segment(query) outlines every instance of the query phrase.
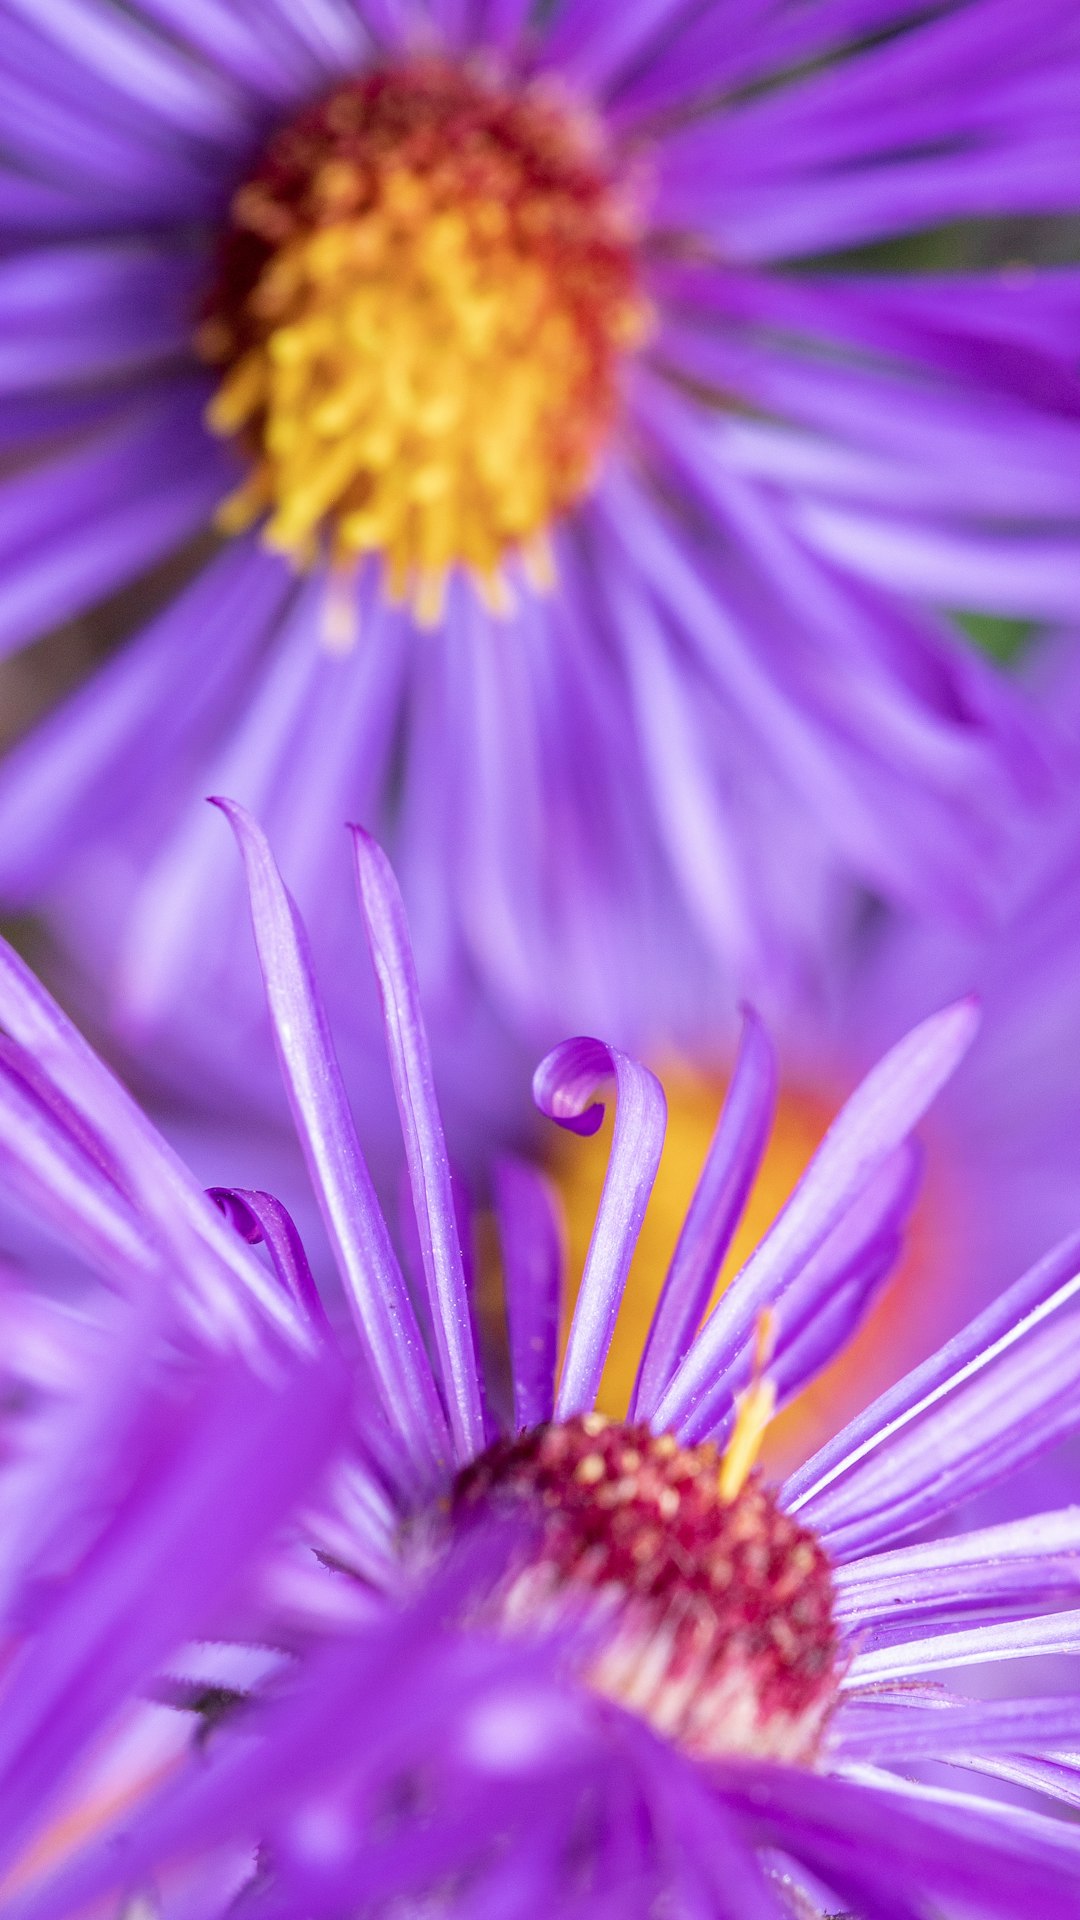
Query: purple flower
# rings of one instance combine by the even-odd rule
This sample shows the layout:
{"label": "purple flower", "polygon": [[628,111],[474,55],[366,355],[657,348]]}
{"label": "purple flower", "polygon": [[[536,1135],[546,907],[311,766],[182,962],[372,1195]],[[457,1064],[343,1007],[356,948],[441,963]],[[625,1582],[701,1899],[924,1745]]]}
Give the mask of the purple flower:
{"label": "purple flower", "polygon": [[[773,1063],[764,1029],[749,1016],[731,1091],[647,1340],[628,1422],[606,1423],[590,1407],[663,1136],[664,1096],[650,1072],[594,1039],[564,1042],[537,1069],[538,1104],[578,1133],[599,1124],[599,1087],[615,1080],[611,1166],[561,1367],[557,1368],[559,1240],[545,1184],[520,1162],[504,1163],[497,1190],[507,1312],[504,1360],[482,1361],[402,905],[386,858],[366,834],[354,838],[360,894],[404,1136],[418,1252],[411,1285],[398,1262],[360,1153],[299,918],[258,829],[232,804],[283,1073],[339,1272],[340,1298],[320,1299],[290,1217],[267,1192],[219,1190],[215,1210],[15,955],[0,951],[0,1137],[9,1190],[108,1286],[60,1305],[14,1285],[3,1294],[10,1396],[0,1591],[7,1651],[0,1688],[0,1868],[9,1920],[76,1914],[122,1898],[162,1914],[561,1916],[685,1914],[759,1920],[849,1912],[866,1919],[1080,1914],[1080,1840],[1062,1811],[1077,1803],[1076,1698],[1024,1687],[1023,1657],[1078,1648],[1075,1508],[967,1535],[942,1528],[956,1504],[1030,1461],[1080,1420],[1078,1237],[1059,1246],[942,1351],[894,1387],[775,1490],[752,1465],[764,1423],[844,1343],[895,1254],[917,1176],[911,1130],[966,1051],[978,1014],[963,1001],[924,1021],[876,1066],[839,1116],[789,1204],[702,1328],[697,1321],[752,1176]],[[986,1665],[1009,1694],[984,1700],[962,1690],[965,1670]]]}
{"label": "purple flower", "polygon": [[[1039,779],[1022,701],[964,646],[943,609],[987,609],[1037,620],[1075,616],[1080,593],[1075,272],[917,278],[836,263],[849,250],[959,220],[1075,207],[1078,33],[1071,0],[833,0],[537,6],[518,0],[308,0],[264,5],[14,0],[0,63],[4,440],[17,464],[1,488],[0,644],[13,649],[180,552],[167,606],[14,754],[0,783],[0,885],[8,902],[50,908],[68,956],[126,1035],[153,1033],[143,1071],[254,1090],[259,1051],[235,877],[195,799],[219,785],[257,809],[293,875],[336,1001],[353,995],[341,911],[339,820],[363,818],[394,852],[436,1025],[453,1031],[476,983],[529,1048],[580,1021],[649,1047],[693,1033],[739,983],[763,994],[805,982],[852,877],[934,913],[971,915],[994,893],[1005,827]],[[197,543],[215,516],[232,533],[218,551]]]}

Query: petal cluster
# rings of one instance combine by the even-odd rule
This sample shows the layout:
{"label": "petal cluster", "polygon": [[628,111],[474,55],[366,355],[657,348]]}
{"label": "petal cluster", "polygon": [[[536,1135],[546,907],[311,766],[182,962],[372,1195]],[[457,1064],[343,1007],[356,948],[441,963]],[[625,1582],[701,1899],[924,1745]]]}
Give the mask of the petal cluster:
{"label": "petal cluster", "polygon": [[[1075,1699],[1012,1687],[993,1699],[959,1690],[965,1668],[991,1662],[1005,1686],[1031,1653],[1076,1649],[1078,1534],[1072,1510],[969,1535],[946,1530],[954,1508],[1080,1424],[1075,1334],[1080,1258],[1075,1236],[767,1497],[772,1511],[832,1562],[840,1690],[815,1764],[765,1764],[718,1739],[707,1764],[587,1681],[605,1630],[595,1613],[500,1626],[490,1606],[535,1540],[527,1504],[438,1536],[454,1480],[552,1418],[589,1437],[587,1404],[659,1151],[664,1105],[651,1075],[595,1041],[571,1041],[538,1070],[537,1097],[566,1126],[588,1131],[612,1077],[622,1118],[566,1354],[557,1372],[558,1242],[540,1176],[513,1162],[499,1184],[513,1407],[478,1348],[470,1265],[461,1239],[402,906],[386,858],[365,835],[355,839],[361,908],[381,998],[416,1225],[417,1269],[407,1284],[363,1164],[301,923],[260,833],[234,805],[281,1067],[339,1271],[340,1293],[320,1297],[288,1214],[256,1190],[205,1197],[19,961],[2,954],[0,1143],[7,1180],[85,1274],[75,1309],[13,1290],[23,1394],[6,1417],[21,1460],[6,1480],[3,1612],[10,1650],[0,1688],[0,1854],[12,1920],[39,1920],[150,1892],[166,1913],[226,1914],[238,1897],[258,1914],[427,1911],[534,1916],[611,1910],[781,1917],[796,1913],[1080,1915],[1080,1850],[1065,1810],[1076,1801]],[[661,1449],[728,1443],[757,1367],[763,1312],[774,1327],[768,1367],[778,1401],[792,1395],[842,1344],[881,1281],[911,1198],[910,1132],[971,1041],[977,1014],[964,1002],[926,1021],[881,1062],[842,1111],[789,1205],[700,1330],[700,1270],[734,1225],[732,1190],[755,1130],[724,1113],[663,1294],[636,1390],[634,1418]],[[751,1021],[740,1066],[739,1102],[760,1091],[769,1043]],[[970,1784],[981,1773],[1026,1787],[1036,1801],[1004,1806]]]}

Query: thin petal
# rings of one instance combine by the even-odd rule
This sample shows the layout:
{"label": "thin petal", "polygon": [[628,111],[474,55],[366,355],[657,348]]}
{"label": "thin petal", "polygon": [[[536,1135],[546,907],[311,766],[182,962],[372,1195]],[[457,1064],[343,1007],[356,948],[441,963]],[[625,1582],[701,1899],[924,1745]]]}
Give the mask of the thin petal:
{"label": "thin petal", "polygon": [[691,1438],[710,1429],[730,1406],[732,1368],[753,1340],[758,1317],[765,1308],[775,1306],[868,1183],[916,1125],[969,1048],[979,1020],[975,1003],[963,1000],[919,1025],[877,1065],[843,1108],[775,1224],[710,1317],[657,1409],[657,1420]]}
{"label": "thin petal", "polygon": [[521,1431],[552,1420],[565,1258],[562,1229],[553,1190],[541,1174],[527,1162],[506,1158],[497,1162],[494,1171],[495,1196],[503,1263],[505,1292],[517,1428]]}
{"label": "thin petal", "polygon": [[1080,1238],[1073,1235],[921,1367],[912,1371],[795,1474],[784,1488],[785,1504],[807,1517],[840,1559],[883,1545],[939,1518],[958,1503],[1014,1471],[1080,1424],[1080,1369],[1075,1346],[1080,1276]]}
{"label": "thin petal", "polygon": [[342,1431],[344,1381],[331,1367],[293,1362],[291,1375],[280,1367],[269,1381],[234,1363],[209,1370],[185,1423],[164,1404],[153,1447],[138,1461],[134,1484],[75,1581],[60,1584],[8,1685],[0,1737],[0,1776],[5,1814],[0,1853],[5,1864],[77,1759],[130,1693],[146,1685],[158,1664],[179,1645],[208,1631],[217,1605],[298,1500],[307,1494]]}
{"label": "thin petal", "polygon": [[621,0],[621,4],[608,6],[593,0],[593,5],[562,5],[543,46],[543,61],[572,76],[578,84],[602,96],[628,66],[645,56],[651,43],[676,34],[680,18],[696,11],[691,0]]}
{"label": "thin petal", "polygon": [[912,1678],[925,1673],[992,1661],[1050,1654],[1072,1654],[1080,1652],[1080,1610],[1073,1609],[1027,1619],[995,1623],[981,1622],[976,1628],[936,1634],[916,1640],[893,1641],[887,1646],[855,1653],[845,1675],[845,1687],[853,1689]]}
{"label": "thin petal", "polygon": [[282,1293],[222,1221],[181,1162],[14,951],[0,941],[0,1022],[78,1115],[86,1138],[94,1141],[100,1166],[113,1169],[169,1253],[178,1291],[204,1337],[214,1345],[238,1343],[257,1350],[266,1326],[299,1338],[299,1322]]}
{"label": "thin petal", "polygon": [[[1053,1754],[1058,1750],[1068,1754],[1075,1746],[1080,1717],[1080,1695],[1058,1694],[1054,1696],[927,1705],[916,1700],[900,1705],[894,1695],[888,1700],[854,1700],[846,1702],[833,1726],[832,1739],[834,1751],[845,1759],[865,1758],[877,1762],[962,1758],[969,1754]],[[1080,1905],[1080,1878],[1076,1898]]]}
{"label": "thin petal", "polygon": [[1049,1842],[1050,1822],[1042,1822],[1039,1839],[1009,1825],[993,1803],[916,1807],[900,1797],[796,1768],[744,1764],[716,1769],[725,1799],[732,1804],[744,1829],[759,1846],[776,1846],[808,1865],[828,1883],[859,1888],[858,1910],[891,1915],[890,1896],[898,1889],[912,1889],[917,1905],[902,1910],[922,1916],[934,1907],[1008,1920],[1031,1911],[1053,1913],[1056,1920],[1075,1920],[1080,1913],[1080,1885],[1073,1853],[1066,1839],[1057,1850]]}
{"label": "thin petal", "polygon": [[138,19],[92,0],[50,0],[46,7],[37,0],[10,0],[14,8],[47,41],[55,41],[64,54],[74,54],[93,77],[97,74],[182,132],[230,151],[242,150],[251,136],[244,97],[223,78],[196,64],[148,30]]}
{"label": "thin petal", "polygon": [[1080,1508],[1069,1508],[860,1558],[834,1570],[838,1617],[870,1627],[953,1617],[976,1609],[981,1617],[1040,1604],[1051,1605],[1080,1595]]}
{"label": "thin petal", "polygon": [[392,1077],[401,1125],[434,1333],[458,1461],[464,1464],[484,1448],[484,1417],[468,1292],[457,1227],[445,1139],[435,1091],[432,1063],[403,903],[389,862],[377,843],[360,827],[351,828],[361,908],[380,995]]}
{"label": "thin petal", "polygon": [[306,935],[261,832],[244,810],[231,801],[217,800],[233,828],[243,856],[251,900],[252,918],[284,1081],[305,1157],[366,1355],[379,1387],[387,1419],[403,1434],[412,1471],[423,1480],[447,1469],[449,1438],[420,1333],[360,1147],[307,947]]}
{"label": "thin petal", "polygon": [[634,1416],[648,1420],[688,1351],[709,1302],[725,1254],[739,1222],[769,1136],[776,1102],[776,1058],[768,1033],[753,1009],[743,1009],[743,1027],[731,1080],[705,1162],[685,1219],[644,1349],[633,1401]]}
{"label": "thin petal", "polygon": [[248,1244],[265,1244],[279,1280],[315,1323],[326,1329],[329,1323],[298,1231],[288,1211],[276,1197],[262,1190],[213,1188],[207,1191]]}
{"label": "thin petal", "polygon": [[562,1043],[544,1058],[534,1075],[533,1092],[539,1109],[571,1131],[588,1135],[598,1130],[605,1110],[595,1097],[601,1084],[614,1075],[617,1101],[610,1160],[590,1242],[567,1347],[555,1409],[560,1419],[589,1409],[594,1403],[629,1267],[661,1155],[666,1121],[666,1103],[659,1083],[649,1070],[595,1039],[581,1038]]}

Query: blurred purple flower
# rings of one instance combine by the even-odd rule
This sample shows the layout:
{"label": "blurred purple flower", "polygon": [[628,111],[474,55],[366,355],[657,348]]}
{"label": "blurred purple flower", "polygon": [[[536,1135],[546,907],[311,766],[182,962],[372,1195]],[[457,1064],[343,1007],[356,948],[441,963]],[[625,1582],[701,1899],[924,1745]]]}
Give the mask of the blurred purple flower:
{"label": "blurred purple flower", "polygon": [[[613,1076],[618,1100],[610,1169],[561,1370],[556,1369],[559,1241],[544,1184],[521,1163],[505,1163],[499,1185],[509,1368],[482,1364],[401,902],[385,856],[357,834],[360,894],[404,1135],[420,1254],[410,1288],[370,1191],[299,918],[258,829],[230,805],[247,867],[255,929],[289,1097],[340,1270],[341,1300],[320,1300],[290,1218],[266,1192],[219,1192],[215,1210],[15,955],[0,950],[0,1139],[8,1187],[109,1285],[63,1311],[21,1286],[2,1295],[10,1377],[0,1604],[9,1653],[0,1682],[0,1868],[9,1920],[43,1920],[149,1894],[162,1920],[240,1910],[259,1915],[419,1912],[505,1920],[672,1913],[759,1920],[850,1911],[866,1919],[1080,1914],[1080,1839],[1052,1808],[1076,1805],[1075,1697],[1034,1692],[986,1702],[930,1684],[934,1674],[1077,1647],[1075,1508],[969,1535],[939,1531],[958,1502],[1020,1467],[1080,1420],[1078,1236],[1050,1254],[942,1352],[900,1382],[773,1492],[752,1472],[761,1422],[825,1363],[859,1320],[896,1250],[917,1172],[909,1134],[968,1048],[978,1016],[966,1001],[930,1018],[891,1051],[848,1102],[786,1209],[700,1331],[701,1308],[752,1174],[773,1067],[764,1029],[748,1019],[734,1084],[643,1354],[630,1423],[613,1426],[589,1411],[663,1135],[664,1097],[651,1073],[595,1040],[567,1041],[537,1069],[537,1101],[564,1126],[585,1133],[599,1124],[598,1088]],[[972,1772],[1030,1790],[1035,1806],[972,1793]]]}
{"label": "blurred purple flower", "polygon": [[[730,976],[759,995],[806,982],[849,875],[936,914],[972,914],[995,892],[1004,829],[1038,777],[1021,699],[961,642],[943,607],[1059,619],[1080,604],[1077,336],[1080,284],[1073,270],[918,278],[835,264],[846,249],[989,214],[1053,212],[1076,205],[1078,29],[1072,0],[833,0],[530,6],[523,0],[356,0],[200,3],[10,0],[0,61],[0,127],[9,162],[0,182],[3,439],[17,465],[0,490],[0,646],[14,648],[110,594],[198,536],[245,473],[245,459],[203,424],[214,385],[194,354],[195,320],[233,197],[283,123],[379,64],[409,74],[408,48],[484,58],[466,84],[536,101],[575,128],[567,98],[594,104],[603,132],[599,178],[634,199],[640,228],[619,241],[654,330],[604,374],[618,403],[591,483],[554,524],[554,588],[535,591],[514,554],[454,567],[437,635],[387,602],[375,560],[354,585],[357,642],[341,653],[342,579],[298,574],[253,528],[202,559],[197,577],[11,757],[0,783],[0,888],[8,903],[50,907],[70,955],[127,1035],[155,1033],[143,1065],[255,1093],[258,1017],[235,956],[243,902],[197,797],[219,785],[257,809],[297,887],[336,1006],[353,994],[339,909],[340,819],[363,818],[394,852],[435,1025],[452,1030],[475,982],[530,1047],[575,1023],[599,1025],[642,1048],[681,1038],[729,1001]],[[515,603],[496,618],[468,573]],[[596,192],[608,245],[616,204]]]}

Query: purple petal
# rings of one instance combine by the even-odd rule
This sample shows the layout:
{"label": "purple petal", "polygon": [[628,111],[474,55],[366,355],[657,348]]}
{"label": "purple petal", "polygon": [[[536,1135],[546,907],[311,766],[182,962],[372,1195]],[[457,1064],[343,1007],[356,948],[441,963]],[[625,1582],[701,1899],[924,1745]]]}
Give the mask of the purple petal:
{"label": "purple petal", "polygon": [[485,1439],[483,1410],[467,1287],[456,1223],[450,1171],[404,907],[390,864],[379,846],[362,828],[351,828],[361,909],[380,996],[391,1071],[402,1129],[434,1333],[458,1461],[463,1464],[483,1450]]}
{"label": "purple petal", "polygon": [[794,72],[847,43],[911,21],[921,13],[937,11],[938,0],[818,0],[814,7],[779,11],[761,0],[728,0],[724,7],[706,6],[688,31],[667,48],[657,49],[652,60],[622,90],[618,104],[618,122],[632,126],[634,119],[711,94]]}
{"label": "purple petal", "polygon": [[718,1767],[718,1785],[746,1833],[759,1846],[776,1846],[813,1868],[828,1884],[856,1889],[859,1912],[892,1917],[891,1895],[912,1888],[917,1905],[904,1904],[898,1911],[921,1918],[935,1907],[1005,1920],[1046,1911],[1061,1920],[1075,1920],[1080,1913],[1080,1888],[1073,1851],[1065,1837],[1054,1847],[1052,1822],[1042,1821],[1037,1840],[1024,1828],[1011,1827],[995,1804],[914,1804],[895,1794],[825,1777],[803,1768],[744,1764]]}
{"label": "purple petal", "polygon": [[234,801],[216,800],[233,827],[245,863],[256,942],[284,1081],[302,1147],[368,1362],[379,1386],[386,1418],[402,1433],[412,1474],[424,1481],[447,1470],[449,1437],[420,1333],[359,1144],[321,998],[313,974],[304,929],[260,829]]}
{"label": "purple petal", "polygon": [[245,100],[223,77],[197,65],[148,29],[136,18],[93,0],[50,0],[47,7],[34,0],[10,0],[15,12],[27,20],[46,43],[54,42],[64,54],[74,55],[92,77],[99,76],[184,134],[229,151],[243,150],[251,136]]}
{"label": "purple petal", "polygon": [[607,604],[622,654],[633,703],[632,719],[655,805],[656,820],[673,874],[680,882],[686,903],[710,948],[743,979],[753,977],[755,951],[762,945],[754,887],[748,883],[746,864],[726,827],[724,794],[715,769],[715,729],[697,696],[694,680],[672,642],[671,630],[652,602],[620,568],[614,568],[606,589]]}
{"label": "purple petal", "polygon": [[234,1344],[258,1352],[266,1326],[307,1344],[281,1291],[226,1227],[181,1162],[13,950],[0,941],[0,1021],[78,1116],[86,1139],[94,1141],[98,1165],[112,1170],[168,1252],[177,1292],[203,1337],[216,1347]]}
{"label": "purple petal", "polygon": [[[945,1705],[899,1704],[894,1699],[846,1702],[833,1727],[832,1741],[834,1752],[845,1760],[863,1758],[876,1762],[961,1758],[970,1753],[1053,1754],[1056,1749],[1067,1752],[1074,1748],[1080,1717],[1080,1696],[1061,1694],[1055,1696],[971,1702]],[[1080,1882],[1078,1878],[1076,1899],[1080,1911]]]}
{"label": "purple petal", "polygon": [[743,1008],[743,1028],[729,1088],[675,1251],[646,1341],[631,1408],[633,1417],[649,1420],[692,1343],[708,1304],[722,1263],[740,1219],[770,1133],[776,1100],[776,1058],[768,1032],[750,1007]]}
{"label": "purple petal", "polygon": [[358,0],[359,12],[369,31],[387,47],[395,50],[408,40],[415,23],[415,0]]}
{"label": "purple petal", "polygon": [[527,1162],[505,1158],[497,1161],[494,1171],[495,1198],[501,1246],[517,1427],[519,1431],[544,1424],[552,1419],[565,1260],[564,1237],[555,1194],[543,1176]]}
{"label": "purple petal", "polygon": [[1005,1477],[1080,1425],[1080,1367],[1075,1346],[1080,1275],[1080,1239],[1075,1235],[1034,1266],[1026,1276],[923,1365],[915,1369],[800,1469],[784,1487],[784,1502],[817,1529],[840,1559],[885,1545],[939,1518],[957,1503]]}
{"label": "purple petal", "polygon": [[508,54],[514,54],[526,33],[532,11],[532,0],[477,0],[476,11],[477,24],[476,37],[477,43],[494,47]]}
{"label": "purple petal", "polygon": [[109,1164],[99,1155],[97,1138],[82,1127],[77,1114],[40,1071],[33,1056],[0,1035],[0,1158],[12,1200],[17,1196],[33,1218],[75,1248],[102,1279],[129,1292],[160,1277],[160,1255],[146,1221],[140,1219]]}
{"label": "purple petal", "polygon": [[631,1721],[623,1734],[647,1783],[647,1809],[666,1868],[664,1904],[671,1898],[673,1910],[691,1920],[782,1920],[789,1910],[765,1879],[755,1853],[726,1808],[723,1794],[715,1791],[705,1771]]}
{"label": "purple petal", "polygon": [[0,390],[6,395],[60,383],[98,378],[136,369],[168,356],[186,356],[190,350],[191,312],[205,264],[198,253],[125,244],[39,249],[7,258],[0,269]]}
{"label": "purple petal", "polygon": [[986,1662],[1048,1654],[1071,1654],[1080,1652],[1080,1610],[1071,1609],[1033,1618],[994,1623],[981,1622],[976,1628],[934,1634],[919,1639],[892,1641],[889,1645],[855,1653],[845,1675],[845,1688],[874,1687],[885,1682],[910,1679],[925,1673]]}
{"label": "purple petal", "polygon": [[35,241],[78,230],[129,232],[145,223],[213,218],[221,209],[221,182],[189,152],[163,151],[154,139],[83,109],[71,96],[59,99],[32,74],[21,76],[10,67],[10,16],[5,16],[5,48],[9,59],[0,65],[0,133],[6,153],[21,169],[2,174],[9,240],[19,233]]}
{"label": "purple petal", "polygon": [[651,43],[677,34],[680,17],[694,13],[693,0],[622,0],[620,5],[606,5],[596,0],[591,5],[563,5],[543,44],[543,63],[571,76],[579,85],[601,95],[614,84],[623,70],[645,56]]}
{"label": "purple petal", "polygon": [[277,1374],[268,1381],[233,1363],[210,1371],[191,1409],[166,1408],[163,1394],[156,1433],[146,1432],[133,1487],[74,1581],[63,1583],[39,1611],[39,1627],[8,1680],[0,1739],[0,1774],[4,1811],[0,1856],[6,1864],[78,1758],[129,1694],[148,1684],[160,1662],[182,1642],[207,1632],[222,1599],[248,1570],[249,1562],[315,1481],[342,1432],[343,1379],[331,1366],[292,1363],[291,1375],[279,1361]]}
{"label": "purple petal", "polygon": [[294,588],[288,569],[247,540],[231,541],[137,638],[116,654],[9,753],[0,771],[0,885],[7,903],[17,904],[45,890],[81,838],[114,831],[130,810],[148,806],[155,779],[166,768],[171,791],[179,787],[178,767],[203,760],[207,740],[216,737],[219,713],[249,698],[261,655]]}
{"label": "purple petal", "polygon": [[239,9],[220,0],[139,0],[142,14],[158,21],[209,60],[214,68],[232,77],[243,89],[253,91],[278,104],[289,105],[324,79],[325,69],[305,54],[306,50],[295,35],[283,35],[279,8],[264,7],[261,18],[246,23]]}
{"label": "purple petal", "polygon": [[974,1610],[985,1616],[997,1611],[1007,1613],[1040,1603],[1048,1605],[1080,1595],[1080,1508],[1069,1508],[860,1558],[834,1570],[838,1618],[864,1626],[895,1625],[925,1618],[946,1618]]}
{"label": "purple petal", "polygon": [[210,1188],[208,1193],[248,1244],[266,1244],[278,1280],[317,1325],[327,1330],[329,1323],[298,1231],[287,1209],[270,1193],[248,1189]]}
{"label": "purple petal", "polygon": [[603,1118],[603,1105],[594,1098],[601,1084],[614,1075],[617,1101],[611,1153],[573,1317],[555,1411],[563,1419],[593,1406],[624,1286],[661,1155],[666,1121],[666,1103],[660,1083],[646,1068],[595,1039],[581,1038],[564,1042],[547,1055],[534,1074],[533,1093],[538,1108],[566,1129],[587,1135],[598,1130]]}
{"label": "purple petal", "polygon": [[0,651],[11,651],[46,627],[88,607],[103,594],[143,571],[207,522],[231,483],[231,457],[204,431],[199,416],[201,382],[181,382],[159,404],[134,410],[89,445],[7,481],[0,494],[4,562],[0,598]]}
{"label": "purple petal", "polygon": [[829,1131],[777,1221],[719,1303],[658,1406],[655,1419],[690,1438],[708,1430],[729,1409],[733,1366],[754,1340],[757,1318],[766,1307],[776,1306],[818,1248],[924,1114],[969,1047],[979,1021],[975,1003],[966,999],[923,1022],[885,1056],[851,1097]]}
{"label": "purple petal", "polygon": [[[896,1264],[902,1247],[902,1230],[919,1189],[923,1160],[914,1143],[908,1140],[890,1156],[784,1295],[769,1373],[776,1389],[778,1407],[788,1402],[840,1353],[856,1332]],[[729,1415],[714,1429],[717,1437],[728,1432]]]}
{"label": "purple petal", "polygon": [[[290,4],[288,0],[272,0],[273,23],[278,30],[288,35],[288,51],[294,65],[306,54],[313,60],[325,83],[363,65],[370,53],[369,37],[363,21],[363,8],[348,0],[304,0],[301,6]],[[255,19],[257,27],[261,24],[261,10],[256,10]],[[294,80],[293,99],[301,92]]]}
{"label": "purple petal", "polygon": [[925,519],[887,517],[851,508],[809,502],[797,510],[798,525],[805,538],[822,553],[857,574],[894,592],[917,595],[946,605],[984,607],[1013,616],[1075,621],[1080,611],[1080,564],[1074,544],[1067,539],[1039,534],[1009,535],[950,530]]}

